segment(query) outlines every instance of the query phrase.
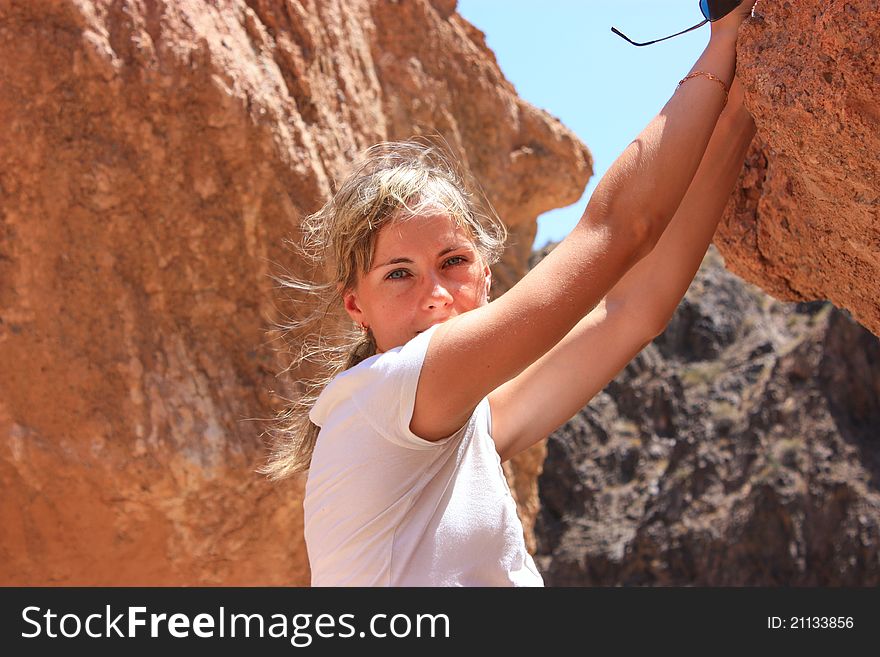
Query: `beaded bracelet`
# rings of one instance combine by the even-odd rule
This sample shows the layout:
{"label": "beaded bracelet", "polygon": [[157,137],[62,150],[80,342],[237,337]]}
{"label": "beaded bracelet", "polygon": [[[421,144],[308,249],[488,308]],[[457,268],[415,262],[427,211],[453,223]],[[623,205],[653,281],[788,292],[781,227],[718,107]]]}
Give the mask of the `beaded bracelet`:
{"label": "beaded bracelet", "polygon": [[693,77],[700,76],[704,76],[711,80],[717,81],[723,88],[725,92],[725,103],[727,102],[728,92],[727,86],[722,79],[708,72],[697,70],[699,71],[694,71],[685,76],[677,85],[676,89],[687,80]]}

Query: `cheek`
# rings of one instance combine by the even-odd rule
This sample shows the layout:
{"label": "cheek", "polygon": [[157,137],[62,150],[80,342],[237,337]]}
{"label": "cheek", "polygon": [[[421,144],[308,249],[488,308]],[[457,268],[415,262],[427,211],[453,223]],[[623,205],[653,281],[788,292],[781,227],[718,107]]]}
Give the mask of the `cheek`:
{"label": "cheek", "polygon": [[475,299],[481,295],[486,284],[484,276],[481,268],[474,268],[462,273],[464,274],[456,279],[459,286],[459,292]]}
{"label": "cheek", "polygon": [[480,289],[486,285],[486,277],[484,271],[483,265],[477,265],[471,270],[472,278],[476,287]]}
{"label": "cheek", "polygon": [[418,296],[418,291],[416,286],[408,282],[389,283],[385,288],[379,299],[378,307],[380,311],[399,315],[401,310],[409,307],[413,304],[413,300]]}

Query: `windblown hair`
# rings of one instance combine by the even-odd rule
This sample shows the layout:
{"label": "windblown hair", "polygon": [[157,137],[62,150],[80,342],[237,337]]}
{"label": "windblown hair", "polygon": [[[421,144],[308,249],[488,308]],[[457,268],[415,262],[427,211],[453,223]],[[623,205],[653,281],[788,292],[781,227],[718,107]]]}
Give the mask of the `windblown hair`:
{"label": "windblown hair", "polygon": [[376,344],[371,330],[365,333],[358,326],[330,336],[325,333],[327,317],[342,309],[342,298],[371,267],[379,231],[391,222],[404,221],[426,211],[444,211],[472,236],[474,246],[487,265],[495,264],[501,256],[509,234],[475,179],[453,159],[448,149],[431,137],[416,137],[407,141],[379,143],[365,150],[331,197],[320,210],[303,218],[301,243],[292,246],[313,269],[332,272],[331,280],[321,283],[284,276],[277,279],[283,287],[304,294],[306,306],[314,306],[314,310],[303,319],[289,321],[280,327],[287,344],[302,344],[299,352],[285,372],[295,371],[301,364],[312,363],[317,367],[318,375],[297,381],[301,392],[276,419],[268,432],[273,439],[268,460],[258,471],[273,480],[280,480],[309,468],[319,429],[309,418],[309,413],[323,389],[339,373],[376,354]]}

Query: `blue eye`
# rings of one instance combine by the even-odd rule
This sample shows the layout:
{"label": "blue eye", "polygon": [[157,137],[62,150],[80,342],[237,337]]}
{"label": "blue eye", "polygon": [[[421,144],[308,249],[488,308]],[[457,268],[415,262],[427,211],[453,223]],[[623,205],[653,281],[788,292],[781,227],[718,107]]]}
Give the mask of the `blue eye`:
{"label": "blue eye", "polygon": [[[388,273],[385,278],[387,280],[403,280],[410,275],[406,269],[397,269]],[[446,264],[453,263],[449,266],[453,266],[467,262],[467,260],[464,256],[458,255],[448,258],[445,262]],[[404,274],[407,276],[394,276],[398,273]],[[451,262],[458,260],[461,262]]]}

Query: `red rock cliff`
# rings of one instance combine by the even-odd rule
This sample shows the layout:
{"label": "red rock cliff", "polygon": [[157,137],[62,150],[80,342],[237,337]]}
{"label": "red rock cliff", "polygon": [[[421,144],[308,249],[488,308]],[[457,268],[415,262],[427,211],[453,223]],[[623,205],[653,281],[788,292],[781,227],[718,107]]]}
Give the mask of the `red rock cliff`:
{"label": "red rock cliff", "polygon": [[[301,0],[102,2],[83,0],[0,0],[0,269],[0,555],[0,583],[33,585],[306,584],[309,576],[302,537],[301,480],[274,487],[253,471],[262,460],[258,421],[276,411],[279,363],[265,335],[278,302],[269,277],[274,262],[300,274],[281,240],[294,234],[298,218],[320,206],[335,176],[357,151],[376,141],[435,131],[444,135],[483,184],[516,242],[495,272],[500,293],[524,273],[539,213],[576,201],[592,171],[589,151],[555,119],[522,101],[502,75],[480,32],[457,16],[453,1]],[[544,454],[541,446],[509,471],[528,528],[536,510],[535,478]]]}
{"label": "red rock cliff", "polygon": [[759,128],[735,197],[715,239],[729,269],[784,301],[828,300],[852,313],[853,317],[872,332],[880,336],[880,107],[877,102],[880,92],[880,4],[875,0],[848,0],[844,2],[759,0],[750,19],[740,29],[738,48],[738,70],[746,91],[746,102]]}

